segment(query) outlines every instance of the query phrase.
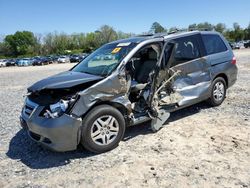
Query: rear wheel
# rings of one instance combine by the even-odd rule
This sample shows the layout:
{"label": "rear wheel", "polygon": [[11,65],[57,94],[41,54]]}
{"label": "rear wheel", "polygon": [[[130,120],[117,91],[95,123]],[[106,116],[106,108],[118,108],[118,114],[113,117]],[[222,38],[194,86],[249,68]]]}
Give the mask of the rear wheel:
{"label": "rear wheel", "polygon": [[119,142],[123,138],[125,130],[125,121],[123,116],[120,112],[120,111],[108,105],[101,105],[94,108],[87,114],[83,120],[82,130],[81,137],[81,144],[88,150],[95,153],[102,153],[113,149],[118,146]]}
{"label": "rear wheel", "polygon": [[208,101],[211,106],[219,106],[224,100],[226,96],[226,84],[225,80],[221,77],[217,77],[219,78],[216,78],[213,82],[212,86],[211,95]]}

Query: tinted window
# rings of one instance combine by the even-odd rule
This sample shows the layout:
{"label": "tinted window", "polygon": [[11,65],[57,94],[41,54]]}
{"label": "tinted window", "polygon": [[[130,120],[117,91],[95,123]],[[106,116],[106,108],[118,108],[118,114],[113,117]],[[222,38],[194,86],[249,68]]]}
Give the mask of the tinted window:
{"label": "tinted window", "polygon": [[205,47],[208,55],[222,52],[227,51],[227,48],[220,36],[216,35],[212,35],[211,34],[207,35],[202,35],[202,37],[204,44]]}
{"label": "tinted window", "polygon": [[196,59],[200,57],[199,47],[197,39],[195,36],[187,36],[189,37],[184,37],[176,39],[173,41],[176,43],[175,48],[173,51],[173,57],[171,57],[171,66],[174,66],[183,63]]}

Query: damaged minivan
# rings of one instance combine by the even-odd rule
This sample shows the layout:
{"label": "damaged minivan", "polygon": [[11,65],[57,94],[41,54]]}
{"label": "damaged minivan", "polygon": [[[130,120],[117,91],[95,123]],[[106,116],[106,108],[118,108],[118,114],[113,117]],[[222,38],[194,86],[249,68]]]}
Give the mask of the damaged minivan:
{"label": "damaged minivan", "polygon": [[227,89],[236,82],[237,74],[236,59],[227,41],[218,32],[192,31],[190,32],[180,32],[169,34],[160,34],[139,36],[108,43],[98,49],[70,70],[39,81],[27,89],[27,94],[20,118],[22,127],[27,130],[29,135],[33,140],[50,149],[61,152],[75,150],[80,143],[88,150],[97,153],[106,152],[116,147],[123,138],[126,127],[139,124],[147,121],[151,122],[151,127],[153,131],[159,130],[167,120],[172,112],[199,102],[207,100],[213,106],[218,106],[224,101]]}

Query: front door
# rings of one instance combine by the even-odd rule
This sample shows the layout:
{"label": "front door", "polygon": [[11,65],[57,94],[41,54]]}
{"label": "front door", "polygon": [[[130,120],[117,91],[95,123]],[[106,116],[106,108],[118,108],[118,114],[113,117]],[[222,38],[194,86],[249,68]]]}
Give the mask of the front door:
{"label": "front door", "polygon": [[210,66],[207,60],[202,51],[201,39],[199,34],[195,35],[177,38],[173,40],[168,42],[164,45],[164,49],[160,60],[158,64],[159,67],[158,72],[156,71],[153,82],[152,87],[152,93],[150,101],[151,107],[158,118],[156,118],[156,124],[162,124],[165,119],[169,117],[169,112],[174,110],[177,108],[187,106],[200,101],[206,98],[211,82],[210,70]]}

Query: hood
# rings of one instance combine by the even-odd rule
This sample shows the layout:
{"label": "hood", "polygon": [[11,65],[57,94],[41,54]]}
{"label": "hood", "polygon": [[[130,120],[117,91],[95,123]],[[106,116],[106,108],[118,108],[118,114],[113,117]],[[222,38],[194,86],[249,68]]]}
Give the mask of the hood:
{"label": "hood", "polygon": [[38,92],[44,89],[61,89],[70,88],[75,86],[80,85],[87,83],[101,80],[104,77],[83,73],[70,71],[66,71],[39,81],[34,84],[28,88],[28,91],[31,92]]}

